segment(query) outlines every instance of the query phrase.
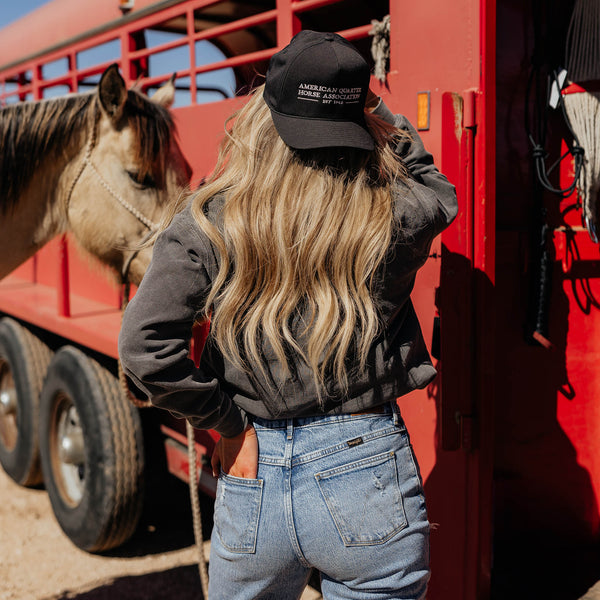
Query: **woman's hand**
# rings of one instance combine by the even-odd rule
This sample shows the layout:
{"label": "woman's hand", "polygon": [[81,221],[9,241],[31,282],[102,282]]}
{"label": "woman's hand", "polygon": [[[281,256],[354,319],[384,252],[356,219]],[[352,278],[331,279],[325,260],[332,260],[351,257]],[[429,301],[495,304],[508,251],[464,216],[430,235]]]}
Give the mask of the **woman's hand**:
{"label": "woman's hand", "polygon": [[244,431],[237,436],[230,438],[221,437],[217,443],[211,459],[211,463],[214,476],[218,476],[221,469],[228,474],[237,477],[249,479],[256,479],[258,468],[258,441],[253,425],[248,425]]}

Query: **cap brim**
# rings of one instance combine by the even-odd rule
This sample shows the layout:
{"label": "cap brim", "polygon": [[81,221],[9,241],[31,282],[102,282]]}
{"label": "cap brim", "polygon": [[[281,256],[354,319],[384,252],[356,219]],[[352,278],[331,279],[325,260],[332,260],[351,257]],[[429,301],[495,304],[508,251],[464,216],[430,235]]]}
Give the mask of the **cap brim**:
{"label": "cap brim", "polygon": [[368,150],[373,150],[375,146],[374,140],[365,127],[355,122],[349,121],[332,121],[290,116],[279,113],[271,109],[272,118],[279,135],[288,146],[298,149],[306,149],[328,147],[350,147]]}

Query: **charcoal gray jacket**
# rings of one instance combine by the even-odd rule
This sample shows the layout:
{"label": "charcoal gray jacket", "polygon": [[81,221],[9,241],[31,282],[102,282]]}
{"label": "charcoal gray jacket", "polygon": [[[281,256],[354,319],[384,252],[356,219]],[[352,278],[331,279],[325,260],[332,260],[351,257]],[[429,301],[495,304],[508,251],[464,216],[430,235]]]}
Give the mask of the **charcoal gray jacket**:
{"label": "charcoal gray jacket", "polygon": [[[242,432],[250,415],[270,419],[344,412],[351,413],[379,405],[430,383],[436,374],[424,342],[418,320],[410,298],[417,271],[427,260],[433,238],[450,224],[458,212],[455,189],[437,169],[417,133],[404,116],[394,116],[382,102],[374,113],[410,133],[412,140],[400,142],[396,150],[410,173],[408,181],[395,184],[394,197],[395,235],[386,260],[377,273],[375,292],[383,325],[382,332],[373,342],[366,371],[359,374],[350,368],[348,391],[342,394],[333,376],[325,380],[325,389],[317,393],[311,371],[299,358],[293,362],[292,374],[285,375],[267,342],[263,348],[268,374],[266,380],[256,373],[248,374],[226,360],[209,337],[198,369],[188,357],[192,326],[202,309],[207,292],[218,271],[218,253],[196,223],[189,207],[177,215],[169,227],[161,233],[156,242],[151,263],[137,292],[126,310],[119,339],[119,351],[124,370],[137,387],[150,397],[154,405],[171,411],[175,416],[189,418],[195,427],[215,430],[227,438]],[[217,223],[224,198],[217,196],[207,204],[208,218]]]}

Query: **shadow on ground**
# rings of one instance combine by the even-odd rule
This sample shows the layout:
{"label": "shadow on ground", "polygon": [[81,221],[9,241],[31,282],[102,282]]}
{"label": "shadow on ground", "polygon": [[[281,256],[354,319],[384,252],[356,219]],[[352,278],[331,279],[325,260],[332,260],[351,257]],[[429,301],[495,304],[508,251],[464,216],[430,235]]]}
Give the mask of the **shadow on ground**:
{"label": "shadow on ground", "polygon": [[59,596],[53,596],[50,600],[163,600],[167,598],[176,598],[180,600],[203,600],[197,565],[193,564],[163,571],[134,576],[123,576],[102,584],[94,589],[84,592],[68,592]]}
{"label": "shadow on ground", "polygon": [[[105,556],[113,557],[130,558],[165,553],[188,547],[194,544],[193,522],[188,485],[169,475],[162,487],[153,489],[152,496],[148,498],[138,528],[131,540],[121,547],[104,553]],[[200,501],[203,535],[204,540],[210,539],[212,529],[213,499],[201,494]]]}

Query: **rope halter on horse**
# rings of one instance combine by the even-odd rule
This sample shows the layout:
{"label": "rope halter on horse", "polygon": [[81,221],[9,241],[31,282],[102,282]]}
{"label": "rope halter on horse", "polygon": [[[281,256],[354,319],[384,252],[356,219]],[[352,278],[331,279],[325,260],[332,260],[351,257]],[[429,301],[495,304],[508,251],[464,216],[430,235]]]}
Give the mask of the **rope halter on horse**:
{"label": "rope halter on horse", "polygon": [[[154,233],[158,231],[159,225],[150,220],[137,209],[124,199],[119,193],[115,191],[98,170],[91,159],[91,154],[96,142],[96,133],[98,118],[98,111],[96,106],[90,128],[90,133],[82,162],[67,194],[66,207],[67,215],[69,209],[71,198],[74,190],[86,167],[88,167],[95,175],[104,189],[124,208],[129,212],[150,231],[143,241],[145,241]],[[131,261],[138,251],[135,251],[126,263],[127,268],[122,270],[125,277]]]}

